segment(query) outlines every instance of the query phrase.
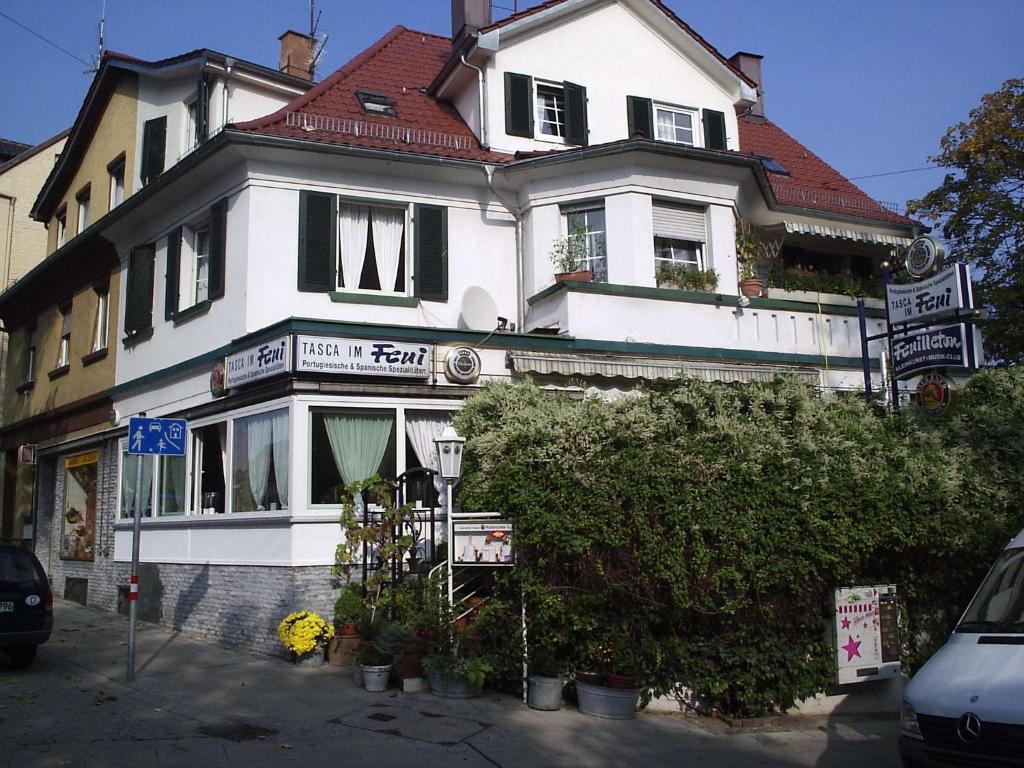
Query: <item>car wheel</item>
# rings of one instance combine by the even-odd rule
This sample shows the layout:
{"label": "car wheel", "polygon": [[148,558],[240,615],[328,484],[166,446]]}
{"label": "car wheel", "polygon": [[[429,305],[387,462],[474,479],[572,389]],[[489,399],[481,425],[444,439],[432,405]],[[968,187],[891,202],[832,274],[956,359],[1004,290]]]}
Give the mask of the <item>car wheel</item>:
{"label": "car wheel", "polygon": [[8,654],[13,666],[20,669],[29,667],[35,658],[37,651],[37,646],[25,646],[9,649]]}

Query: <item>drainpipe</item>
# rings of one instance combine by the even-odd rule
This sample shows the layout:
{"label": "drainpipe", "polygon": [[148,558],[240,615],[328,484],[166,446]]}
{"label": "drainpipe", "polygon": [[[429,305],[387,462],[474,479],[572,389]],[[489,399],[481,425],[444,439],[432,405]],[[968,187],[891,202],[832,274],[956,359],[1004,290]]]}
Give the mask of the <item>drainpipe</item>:
{"label": "drainpipe", "polygon": [[464,53],[459,57],[462,65],[477,72],[478,84],[478,106],[480,118],[480,128],[481,132],[480,141],[483,149],[489,150],[487,123],[485,107],[485,76],[482,69],[468,62]]}
{"label": "drainpipe", "polygon": [[225,62],[226,68],[222,99],[222,122],[221,131],[225,128],[228,123],[229,93],[229,83],[236,60],[232,57],[226,57]]}
{"label": "drainpipe", "polygon": [[495,188],[493,181],[495,166],[491,165],[484,165],[483,168],[488,189],[491,193],[509,212],[515,219],[516,298],[516,328],[521,334],[525,329],[524,325],[526,314],[524,288],[524,263],[525,259],[523,251],[523,212],[521,208],[505,201]]}

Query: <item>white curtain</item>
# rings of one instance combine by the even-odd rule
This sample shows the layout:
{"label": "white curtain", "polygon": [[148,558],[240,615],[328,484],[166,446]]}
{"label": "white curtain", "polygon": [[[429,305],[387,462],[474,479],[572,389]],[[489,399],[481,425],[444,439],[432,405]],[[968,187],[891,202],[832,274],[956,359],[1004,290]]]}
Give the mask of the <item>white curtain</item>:
{"label": "white curtain", "polygon": [[[390,415],[379,414],[336,413],[324,415],[324,423],[336,467],[345,485],[372,477],[378,470],[391,434],[393,419]],[[356,506],[361,508],[361,501],[357,496]]]}
{"label": "white curtain", "polygon": [[446,503],[445,492],[445,483],[439,472],[440,467],[436,444],[434,440],[441,435],[446,425],[451,424],[451,415],[446,412],[420,412],[406,411],[406,429],[407,435],[421,466],[428,467],[436,472],[433,479],[434,484],[439,496],[439,503],[444,508]]}
{"label": "white curtain", "polygon": [[245,419],[247,443],[248,473],[249,486],[257,511],[264,510],[263,501],[266,494],[269,479],[273,426],[273,420],[269,414],[261,414]]}
{"label": "white curtain", "polygon": [[372,229],[378,276],[382,291],[394,291],[398,272],[404,231],[405,211],[401,209],[373,207],[372,212]]}
{"label": "white curtain", "polygon": [[142,461],[141,505],[141,516],[146,517],[151,515],[153,471],[153,460],[152,456],[129,455],[125,453],[122,468],[122,514],[126,517],[134,516],[135,495],[138,467],[138,462]]}
{"label": "white curtain", "polygon": [[367,206],[348,204],[339,204],[339,223],[340,257],[344,286],[351,289],[358,288],[365,258],[368,232],[369,210]]}
{"label": "white curtain", "polygon": [[288,503],[289,439],[288,431],[289,425],[288,410],[281,410],[270,414],[273,425],[273,462],[279,500],[281,509],[287,508]]}

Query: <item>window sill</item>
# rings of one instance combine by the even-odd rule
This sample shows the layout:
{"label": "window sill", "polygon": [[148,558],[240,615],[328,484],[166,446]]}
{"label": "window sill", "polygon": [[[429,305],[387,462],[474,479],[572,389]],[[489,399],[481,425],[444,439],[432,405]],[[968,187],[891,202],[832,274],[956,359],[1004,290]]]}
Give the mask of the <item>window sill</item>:
{"label": "window sill", "polygon": [[107,357],[108,353],[108,347],[104,347],[82,357],[81,362],[84,368]]}
{"label": "window sill", "polygon": [[48,373],[48,377],[51,381],[61,377],[69,373],[70,369],[70,365],[64,365],[53,370]]}
{"label": "window sill", "polygon": [[198,316],[204,315],[209,311],[211,304],[211,300],[204,300],[173,314],[171,318],[175,326],[186,322]]}
{"label": "window sill", "polygon": [[151,338],[153,334],[153,329],[151,325],[149,327],[131,332],[122,339],[122,344],[125,348],[129,348],[145,341]]}
{"label": "window sill", "polygon": [[339,303],[408,307],[418,307],[421,298],[414,296],[406,296],[382,294],[347,292],[330,291],[329,295],[332,302]]}
{"label": "window sill", "polygon": [[16,390],[19,394],[23,394],[31,391],[35,386],[35,381],[29,381],[17,386]]}

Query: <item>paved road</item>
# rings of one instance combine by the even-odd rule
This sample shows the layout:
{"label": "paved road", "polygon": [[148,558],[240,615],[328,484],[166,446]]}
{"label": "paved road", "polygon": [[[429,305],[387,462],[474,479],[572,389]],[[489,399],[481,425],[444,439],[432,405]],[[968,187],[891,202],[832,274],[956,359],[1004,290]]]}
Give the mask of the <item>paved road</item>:
{"label": "paved road", "polygon": [[219,768],[226,766],[394,766],[416,768],[535,768],[539,766],[732,766],[897,768],[896,729],[891,719],[798,718],[787,730],[757,731],[732,729],[717,720],[642,713],[633,721],[619,722],[590,719],[570,707],[554,713],[532,711],[510,696],[491,695],[468,701],[443,700],[426,693],[368,693],[354,686],[348,669],[327,666],[317,669],[296,668],[280,660],[224,648],[154,625],[139,625],[138,680],[130,686],[124,682],[126,619],[57,600],[55,633],[30,670],[21,673],[0,665],[0,768],[158,767]]}

